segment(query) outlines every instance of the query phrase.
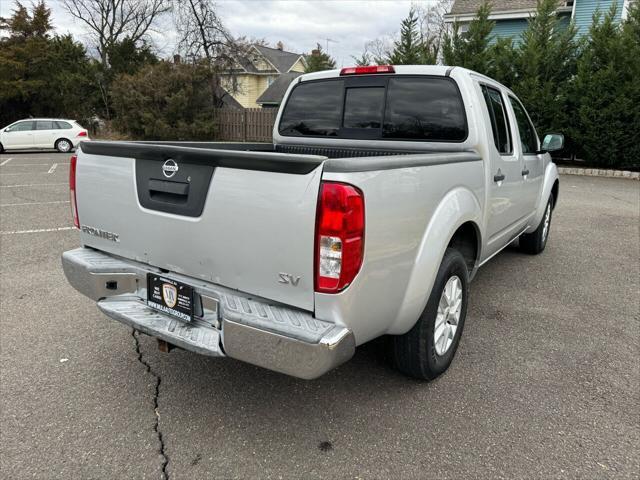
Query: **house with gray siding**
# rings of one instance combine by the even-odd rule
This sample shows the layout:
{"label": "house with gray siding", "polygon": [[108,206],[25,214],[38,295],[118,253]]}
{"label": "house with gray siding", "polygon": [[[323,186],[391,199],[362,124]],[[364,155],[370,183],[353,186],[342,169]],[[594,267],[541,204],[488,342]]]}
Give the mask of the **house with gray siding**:
{"label": "house with gray siding", "polygon": [[[497,2],[492,2],[492,10],[489,18],[495,22],[492,39],[512,37],[516,43],[520,41],[521,33],[526,29],[529,18],[536,12],[537,0],[505,0]],[[593,15],[598,9],[602,14],[607,13],[613,3],[617,5],[616,19],[620,21],[625,18],[630,5],[634,0],[563,0],[558,2],[557,15],[561,25],[568,25],[572,20],[576,26],[579,36],[587,34],[592,21]],[[445,23],[452,24],[457,21],[461,32],[466,31],[469,23],[474,17],[483,0],[455,0],[449,13],[445,15]]]}

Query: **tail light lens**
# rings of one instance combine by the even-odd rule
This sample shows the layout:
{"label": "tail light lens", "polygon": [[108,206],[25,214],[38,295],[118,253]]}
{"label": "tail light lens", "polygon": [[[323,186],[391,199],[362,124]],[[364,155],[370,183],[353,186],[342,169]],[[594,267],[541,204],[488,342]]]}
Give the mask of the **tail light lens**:
{"label": "tail light lens", "polygon": [[88,136],[88,132],[86,130],[84,131],[80,131],[77,136],[78,137],[86,137]]}
{"label": "tail light lens", "polygon": [[317,213],[316,240],[315,291],[323,293],[336,293],[347,287],[353,280],[359,271],[362,264],[364,249],[364,198],[362,192],[354,186],[342,183],[328,182],[322,182]]}
{"label": "tail light lens", "polygon": [[76,197],[76,175],[77,159],[77,155],[73,155],[70,159],[69,181],[70,195],[70,200],[73,220],[75,228],[80,228],[77,206]]}

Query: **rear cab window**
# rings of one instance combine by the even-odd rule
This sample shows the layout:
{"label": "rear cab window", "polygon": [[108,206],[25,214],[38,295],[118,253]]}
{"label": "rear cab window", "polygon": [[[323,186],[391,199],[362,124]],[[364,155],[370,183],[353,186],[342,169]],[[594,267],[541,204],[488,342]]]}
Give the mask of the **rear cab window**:
{"label": "rear cab window", "polygon": [[294,87],[285,106],[279,126],[279,133],[284,136],[299,137],[335,137],[349,139],[402,140],[444,142],[463,142],[468,134],[465,109],[456,82],[447,77],[425,76],[413,76],[373,75],[366,76],[302,82]]}

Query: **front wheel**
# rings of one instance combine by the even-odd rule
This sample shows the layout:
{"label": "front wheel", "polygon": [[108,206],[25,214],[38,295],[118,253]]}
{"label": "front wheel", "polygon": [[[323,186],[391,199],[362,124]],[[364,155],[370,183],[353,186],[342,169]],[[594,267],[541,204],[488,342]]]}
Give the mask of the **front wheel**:
{"label": "front wheel", "polygon": [[56,142],[55,147],[58,151],[62,153],[66,153],[70,152],[73,147],[73,145],[69,140],[65,139],[61,139]]}
{"label": "front wheel", "polygon": [[519,246],[522,252],[534,255],[540,253],[545,249],[550,230],[553,206],[553,198],[551,195],[545,208],[542,220],[534,232],[522,234],[519,238]]}
{"label": "front wheel", "polygon": [[432,380],[447,370],[452,361],[458,346],[465,322],[467,308],[469,275],[466,262],[462,254],[457,249],[447,248],[425,309],[413,328],[404,335],[393,337],[393,357],[396,368],[407,375],[421,379]]}

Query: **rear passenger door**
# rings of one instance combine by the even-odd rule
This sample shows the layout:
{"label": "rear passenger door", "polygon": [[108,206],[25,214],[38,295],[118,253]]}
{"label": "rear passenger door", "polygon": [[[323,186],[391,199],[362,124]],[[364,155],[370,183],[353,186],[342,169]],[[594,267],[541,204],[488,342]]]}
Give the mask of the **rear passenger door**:
{"label": "rear passenger door", "polygon": [[34,148],[54,148],[54,144],[57,133],[57,128],[53,120],[37,120],[36,123],[36,130],[34,133]]}
{"label": "rear passenger door", "polygon": [[488,243],[485,259],[500,249],[517,235],[522,227],[523,217],[521,199],[521,193],[523,184],[521,159],[514,148],[512,122],[509,118],[505,95],[498,88],[485,84],[480,84],[481,89],[490,122],[490,134],[494,141],[488,146],[490,163],[489,212],[487,223]]}
{"label": "rear passenger door", "polygon": [[544,174],[544,162],[542,155],[538,154],[539,150],[539,140],[534,127],[529,117],[521,103],[514,96],[509,96],[510,103],[516,120],[520,140],[517,146],[517,150],[523,165],[523,169],[521,173],[523,178],[523,186],[521,196],[521,207],[523,215],[530,215],[535,211],[542,186]]}

